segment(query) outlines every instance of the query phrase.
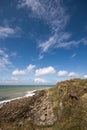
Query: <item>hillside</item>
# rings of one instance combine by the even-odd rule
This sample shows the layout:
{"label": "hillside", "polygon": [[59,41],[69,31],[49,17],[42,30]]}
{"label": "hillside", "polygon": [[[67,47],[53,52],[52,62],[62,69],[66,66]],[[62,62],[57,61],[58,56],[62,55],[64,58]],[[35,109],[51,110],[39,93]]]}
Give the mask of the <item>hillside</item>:
{"label": "hillside", "polygon": [[55,87],[45,90],[36,91],[35,95],[31,97],[25,98],[18,100],[12,101],[9,103],[8,103],[1,108],[0,109],[0,130],[87,130],[87,79],[71,79],[73,80],[69,80],[57,83]]}

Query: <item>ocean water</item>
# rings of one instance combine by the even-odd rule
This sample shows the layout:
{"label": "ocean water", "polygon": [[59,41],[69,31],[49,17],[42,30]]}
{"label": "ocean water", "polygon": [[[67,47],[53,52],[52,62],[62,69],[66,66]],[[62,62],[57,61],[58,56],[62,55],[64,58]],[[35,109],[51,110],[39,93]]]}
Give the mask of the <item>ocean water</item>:
{"label": "ocean water", "polygon": [[23,97],[28,96],[30,96],[34,94],[32,93],[36,90],[44,89],[49,88],[54,86],[50,86],[46,85],[47,86],[44,85],[39,86],[41,85],[38,86],[34,85],[35,86],[29,85],[25,86],[27,85],[15,85],[17,86],[13,85],[9,85],[11,86],[6,85],[4,86],[0,86],[0,103],[14,99]]}

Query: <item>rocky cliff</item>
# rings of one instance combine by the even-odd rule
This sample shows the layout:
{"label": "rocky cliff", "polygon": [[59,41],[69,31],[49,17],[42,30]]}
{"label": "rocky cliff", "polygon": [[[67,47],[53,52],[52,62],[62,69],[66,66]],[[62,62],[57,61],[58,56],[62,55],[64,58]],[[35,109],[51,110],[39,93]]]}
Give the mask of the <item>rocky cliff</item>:
{"label": "rocky cliff", "polygon": [[8,103],[1,108],[0,109],[0,129],[3,130],[87,130],[87,81],[85,78],[84,80],[78,79],[72,79],[74,80],[69,80],[58,83],[54,88],[52,88],[44,90],[36,91],[35,95],[34,96],[12,101],[9,103]]}

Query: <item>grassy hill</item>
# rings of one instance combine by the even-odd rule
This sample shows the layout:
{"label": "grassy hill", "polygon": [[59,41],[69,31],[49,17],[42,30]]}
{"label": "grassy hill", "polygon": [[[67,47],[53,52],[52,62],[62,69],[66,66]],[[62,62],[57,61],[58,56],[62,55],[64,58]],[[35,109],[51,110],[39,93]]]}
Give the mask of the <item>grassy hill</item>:
{"label": "grassy hill", "polygon": [[0,129],[3,130],[87,130],[87,79],[73,79],[69,80],[57,83],[55,87],[51,88],[52,89],[37,91],[36,94],[32,97],[25,98],[18,100],[13,101],[9,103],[8,103],[1,108],[0,109]]}

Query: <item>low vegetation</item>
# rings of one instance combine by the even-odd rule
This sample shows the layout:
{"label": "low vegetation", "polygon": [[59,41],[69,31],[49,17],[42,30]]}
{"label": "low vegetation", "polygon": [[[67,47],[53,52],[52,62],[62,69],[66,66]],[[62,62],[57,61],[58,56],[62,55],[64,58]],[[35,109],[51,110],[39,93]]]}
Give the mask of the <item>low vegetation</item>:
{"label": "low vegetation", "polygon": [[45,90],[41,90],[36,92],[36,94],[32,97],[25,98],[18,100],[13,101],[9,103],[8,103],[1,108],[0,109],[0,130],[87,130],[87,79],[72,79],[67,81],[59,82],[55,87]]}

